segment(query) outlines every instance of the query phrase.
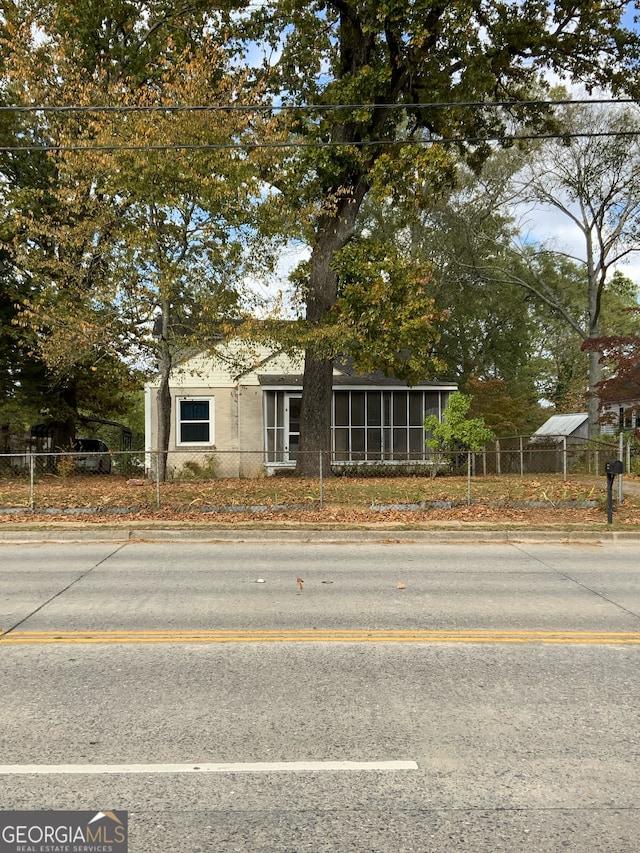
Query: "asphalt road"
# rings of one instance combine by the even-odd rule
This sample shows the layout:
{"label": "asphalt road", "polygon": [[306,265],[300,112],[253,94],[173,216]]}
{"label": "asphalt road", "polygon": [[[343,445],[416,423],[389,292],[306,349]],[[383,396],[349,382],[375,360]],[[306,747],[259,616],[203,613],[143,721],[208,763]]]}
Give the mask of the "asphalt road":
{"label": "asphalt road", "polygon": [[0,545],[0,809],[121,809],[129,811],[130,851],[174,853],[284,853],[338,851],[405,853],[409,851],[635,853],[640,849],[640,754],[639,736],[640,576],[636,545],[316,543],[108,543]]}

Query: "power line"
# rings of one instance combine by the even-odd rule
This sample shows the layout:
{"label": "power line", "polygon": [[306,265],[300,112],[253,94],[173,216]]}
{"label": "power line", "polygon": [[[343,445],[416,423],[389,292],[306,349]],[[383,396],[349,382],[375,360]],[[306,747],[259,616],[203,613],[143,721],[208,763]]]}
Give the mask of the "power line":
{"label": "power line", "polygon": [[530,134],[501,134],[482,136],[464,136],[440,138],[417,139],[413,137],[389,140],[368,140],[348,142],[327,141],[307,142],[296,140],[272,142],[187,143],[135,144],[118,143],[110,144],[75,145],[51,144],[42,145],[0,146],[0,153],[37,152],[98,152],[121,151],[207,151],[226,150],[247,151],[269,149],[305,149],[385,147],[410,145],[417,146],[436,145],[498,143],[515,143],[519,141],[550,140],[563,140],[583,138],[631,138],[640,136],[640,130],[632,131],[615,131]]}
{"label": "power line", "polygon": [[588,98],[590,99],[524,100],[441,102],[332,104],[222,104],[200,105],[39,105],[0,105],[0,112],[29,113],[150,113],[204,112],[322,112],[373,110],[406,110],[472,108],[485,109],[491,108],[502,109],[554,107],[558,106],[639,104],[640,100],[633,98]]}

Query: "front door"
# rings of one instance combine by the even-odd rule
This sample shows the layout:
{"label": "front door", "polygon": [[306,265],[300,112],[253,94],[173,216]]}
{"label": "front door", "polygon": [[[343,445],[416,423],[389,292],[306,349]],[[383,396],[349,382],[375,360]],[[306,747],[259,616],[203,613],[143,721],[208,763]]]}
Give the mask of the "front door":
{"label": "front door", "polygon": [[300,434],[300,421],[301,399],[301,395],[291,395],[287,394],[285,401],[285,422],[286,426],[285,445],[286,456],[289,461],[296,461],[299,446]]}

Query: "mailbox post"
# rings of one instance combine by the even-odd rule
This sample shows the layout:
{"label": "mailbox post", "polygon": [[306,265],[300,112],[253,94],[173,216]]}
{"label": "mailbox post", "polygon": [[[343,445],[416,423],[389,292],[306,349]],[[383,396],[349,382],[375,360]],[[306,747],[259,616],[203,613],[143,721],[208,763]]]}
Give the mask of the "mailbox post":
{"label": "mailbox post", "polygon": [[605,463],[605,470],[607,477],[607,516],[608,524],[611,524],[613,520],[613,486],[616,475],[621,475],[623,472],[623,462],[620,460],[614,460]]}

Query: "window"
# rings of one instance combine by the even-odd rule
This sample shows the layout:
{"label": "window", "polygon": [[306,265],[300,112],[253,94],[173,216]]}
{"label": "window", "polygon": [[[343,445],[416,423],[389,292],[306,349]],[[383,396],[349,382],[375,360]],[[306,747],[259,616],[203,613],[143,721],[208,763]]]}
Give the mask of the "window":
{"label": "window", "polygon": [[182,398],[177,400],[177,445],[204,444],[214,444],[214,398],[196,399]]}

